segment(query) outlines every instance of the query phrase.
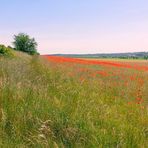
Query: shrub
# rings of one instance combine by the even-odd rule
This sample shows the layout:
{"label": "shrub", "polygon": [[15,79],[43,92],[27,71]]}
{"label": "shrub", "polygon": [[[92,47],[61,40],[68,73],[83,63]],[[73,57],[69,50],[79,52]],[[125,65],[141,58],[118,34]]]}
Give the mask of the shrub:
{"label": "shrub", "polygon": [[29,35],[22,33],[17,34],[19,35],[14,35],[14,40],[13,45],[14,43],[15,50],[26,52],[32,55],[38,54],[37,53],[37,48],[36,50],[37,46],[37,43],[34,38],[30,38]]}
{"label": "shrub", "polygon": [[13,54],[12,49],[3,45],[0,45],[0,55],[8,56],[12,56]]}

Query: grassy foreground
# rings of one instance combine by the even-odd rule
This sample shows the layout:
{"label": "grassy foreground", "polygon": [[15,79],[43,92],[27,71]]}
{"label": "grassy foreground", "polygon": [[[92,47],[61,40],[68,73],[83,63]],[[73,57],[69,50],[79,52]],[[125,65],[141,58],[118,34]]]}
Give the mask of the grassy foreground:
{"label": "grassy foreground", "polygon": [[[124,70],[125,76],[136,74],[141,77],[142,77],[145,83],[139,87],[138,83],[134,81],[128,81],[127,86],[123,85],[123,80],[119,76],[109,77],[98,76],[96,77],[89,77],[89,72],[81,72],[75,71],[83,65],[58,64],[50,62],[40,57],[32,57],[21,53],[17,53],[17,57],[13,58],[4,58],[0,57],[0,147],[35,147],[33,148],[41,147],[62,148],[66,147],[79,148],[84,147],[88,148],[97,147],[140,148],[148,147],[148,118],[147,114],[148,84],[148,72],[139,72],[132,70]],[[135,96],[137,91],[140,91],[143,101],[142,103],[134,103]],[[116,69],[110,69],[117,71],[117,67]]]}

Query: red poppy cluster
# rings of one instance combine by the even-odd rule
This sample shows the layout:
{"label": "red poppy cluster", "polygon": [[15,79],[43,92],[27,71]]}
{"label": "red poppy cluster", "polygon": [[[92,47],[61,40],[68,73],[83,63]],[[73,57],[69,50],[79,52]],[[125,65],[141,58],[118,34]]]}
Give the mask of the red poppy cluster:
{"label": "red poppy cluster", "polygon": [[85,64],[89,65],[87,64],[92,65],[98,65],[109,66],[118,67],[127,68],[139,70],[148,71],[148,66],[130,65],[132,64],[124,64],[120,62],[115,62],[100,60],[90,60],[75,58],[64,57],[58,56],[44,56],[49,59],[48,60],[55,62],[61,63],[65,62],[72,63]]}
{"label": "red poppy cluster", "polygon": [[[47,58],[50,62],[60,64],[73,67],[73,70],[68,72],[68,74],[70,77],[74,77],[77,75],[79,75],[79,80],[82,84],[88,77],[91,78],[95,78],[98,76],[106,77],[114,79],[112,82],[112,86],[116,87],[121,84],[117,81],[120,80],[123,82],[123,87],[128,87],[130,84],[130,82],[136,82],[137,88],[134,94],[135,98],[136,98],[134,101],[130,102],[127,103],[130,104],[140,104],[143,102],[141,90],[144,84],[144,79],[135,72],[130,74],[126,73],[126,69],[133,69],[134,71],[147,72],[148,72],[148,66],[143,64],[140,65],[136,64],[125,63],[114,61],[116,62],[111,61],[99,60],[89,60],[85,59],[73,58],[57,56],[45,56],[43,57]],[[125,94],[124,90],[120,92],[123,96]],[[89,65],[94,65],[95,68],[89,67]],[[98,65],[99,65],[99,70],[95,67]]]}

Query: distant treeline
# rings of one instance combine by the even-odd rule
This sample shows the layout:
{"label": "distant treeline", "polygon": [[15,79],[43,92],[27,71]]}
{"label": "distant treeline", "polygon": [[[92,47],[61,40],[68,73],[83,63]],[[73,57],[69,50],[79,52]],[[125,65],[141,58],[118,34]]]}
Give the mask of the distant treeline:
{"label": "distant treeline", "polygon": [[133,52],[131,53],[117,53],[101,54],[54,54],[54,56],[64,56],[68,57],[83,58],[113,58],[128,59],[144,59],[148,60],[148,52]]}

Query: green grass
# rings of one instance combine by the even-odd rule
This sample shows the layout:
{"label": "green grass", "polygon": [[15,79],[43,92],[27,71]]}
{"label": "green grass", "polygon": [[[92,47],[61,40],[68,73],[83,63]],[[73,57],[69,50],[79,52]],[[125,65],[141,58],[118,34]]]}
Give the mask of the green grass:
{"label": "green grass", "polygon": [[[135,70],[123,70],[126,76],[135,73],[143,78],[145,82],[143,86],[140,87],[144,102],[140,104],[133,103],[129,106],[128,102],[134,100],[135,93],[139,87],[138,82],[129,82],[127,89],[123,84],[123,80],[119,77],[106,77],[98,76],[94,78],[90,78],[88,73],[77,72],[77,68],[82,67],[82,66],[74,64],[73,65],[52,63],[38,56],[32,57],[18,52],[15,58],[0,58],[0,147],[49,147],[58,148],[62,147],[79,148],[84,147],[88,148],[97,147],[108,147],[139,148],[147,147],[148,143],[148,131],[147,100],[148,96],[147,92],[148,86],[148,73],[133,71]],[[111,71],[118,71],[114,67]],[[116,82],[117,86],[113,86],[114,82]],[[94,69],[97,67],[92,67],[90,68]],[[120,94],[124,91],[124,95]],[[82,76],[83,80],[80,79]]]}

